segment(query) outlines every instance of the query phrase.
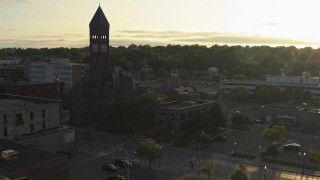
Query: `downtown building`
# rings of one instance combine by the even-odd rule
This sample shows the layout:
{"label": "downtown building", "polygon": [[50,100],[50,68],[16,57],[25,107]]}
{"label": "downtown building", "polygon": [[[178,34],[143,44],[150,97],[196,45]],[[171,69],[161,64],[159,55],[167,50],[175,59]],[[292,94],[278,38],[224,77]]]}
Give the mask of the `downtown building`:
{"label": "downtown building", "polygon": [[171,136],[173,140],[185,135],[186,132],[183,131],[183,124],[197,117],[203,113],[208,112],[215,102],[211,101],[199,100],[197,101],[175,101],[166,103],[159,105],[153,107],[154,121],[154,126],[158,129],[162,136],[169,137]]}
{"label": "downtown building", "polygon": [[274,75],[267,75],[265,81],[254,81],[232,80],[225,80],[223,89],[224,91],[224,95],[229,95],[232,89],[236,88],[237,87],[244,87],[248,90],[250,94],[254,94],[254,92],[258,86],[262,86],[273,85],[279,86],[281,91],[283,91],[287,88],[294,87],[298,87],[302,88],[305,92],[309,91],[312,95],[312,99],[319,100],[320,100],[320,94],[319,77],[300,76],[296,76]]}
{"label": "downtown building", "polygon": [[60,103],[56,100],[25,96],[6,94],[0,94],[0,139],[4,139],[13,141],[16,143],[53,152],[60,151],[74,151],[74,139],[75,135],[74,129],[60,125]]}
{"label": "downtown building", "polygon": [[118,68],[112,68],[110,64],[109,51],[109,31],[110,25],[105,15],[100,6],[99,6],[94,15],[89,25],[90,31],[89,39],[90,43],[89,47],[90,51],[90,70],[87,76],[84,77],[81,82],[75,85],[70,91],[70,121],[76,123],[95,123],[101,125],[102,121],[106,118],[109,107],[118,102],[128,102],[134,94],[135,90],[134,78],[124,71]]}
{"label": "downtown building", "polygon": [[89,66],[87,64],[75,63],[70,63],[69,59],[61,58],[52,58],[47,62],[33,63],[29,64],[29,79],[31,83],[37,83],[35,84],[46,83],[52,83],[56,81],[63,82],[64,82],[65,86],[69,88],[70,88],[75,84],[82,81],[82,79],[89,70]]}

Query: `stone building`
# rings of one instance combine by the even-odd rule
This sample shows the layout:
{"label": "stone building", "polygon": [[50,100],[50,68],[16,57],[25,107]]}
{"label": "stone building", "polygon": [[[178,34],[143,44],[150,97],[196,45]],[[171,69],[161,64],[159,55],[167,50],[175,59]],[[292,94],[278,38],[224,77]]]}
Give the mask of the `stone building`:
{"label": "stone building", "polygon": [[16,136],[20,136],[25,134],[32,133],[42,130],[57,127],[59,126],[59,102],[54,100],[22,96],[4,94],[0,94],[0,139],[6,138],[10,139],[14,139]]}
{"label": "stone building", "polygon": [[[83,78],[83,81],[74,86],[70,91],[70,121],[77,123],[96,123],[101,125],[103,119],[105,119],[108,108],[112,105],[122,100],[128,101],[131,92],[134,91],[134,87],[128,87],[130,86],[134,86],[133,79],[125,75],[125,73],[120,73],[120,79],[113,76],[113,73],[109,58],[109,31],[110,25],[105,15],[100,6],[99,6],[89,25],[90,31],[89,40],[90,38],[90,67],[89,76]],[[120,70],[115,73],[119,75]]]}

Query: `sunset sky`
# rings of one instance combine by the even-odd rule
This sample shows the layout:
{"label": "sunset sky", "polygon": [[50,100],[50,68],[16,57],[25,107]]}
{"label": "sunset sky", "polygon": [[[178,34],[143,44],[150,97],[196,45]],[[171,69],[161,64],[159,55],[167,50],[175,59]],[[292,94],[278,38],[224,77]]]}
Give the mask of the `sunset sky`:
{"label": "sunset sky", "polygon": [[0,0],[0,48],[13,47],[25,48],[30,47],[40,48],[45,47],[80,47],[89,46],[89,23],[100,3],[103,10],[110,24],[110,46],[117,46],[121,45],[126,46],[131,44],[144,45],[148,44],[152,46],[172,44],[197,44],[211,46],[215,44],[224,45],[263,45],[276,46],[280,45],[301,47],[310,46],[316,48],[320,47],[320,25],[319,21],[320,15],[319,10],[320,0],[99,0]]}

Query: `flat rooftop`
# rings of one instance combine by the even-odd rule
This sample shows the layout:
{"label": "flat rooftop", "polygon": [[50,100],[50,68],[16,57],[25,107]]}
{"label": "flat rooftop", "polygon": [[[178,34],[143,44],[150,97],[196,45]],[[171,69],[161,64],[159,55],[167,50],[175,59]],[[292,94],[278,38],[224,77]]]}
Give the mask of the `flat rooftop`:
{"label": "flat rooftop", "polygon": [[30,101],[14,99],[10,99],[0,98],[0,108],[10,108],[15,107],[26,106],[35,105],[36,103]]}
{"label": "flat rooftop", "polygon": [[157,107],[169,109],[181,109],[200,105],[213,103],[213,101],[206,101],[202,100],[200,101],[176,101],[163,104],[156,106]]}
{"label": "flat rooftop", "polygon": [[55,159],[65,158],[65,156],[57,153],[53,153],[34,148],[22,145],[9,141],[0,139],[0,152],[10,149],[15,150],[18,152],[18,158],[15,160],[9,161],[9,162],[1,158],[0,161],[0,177],[3,176],[5,177],[12,173],[24,170],[33,166],[39,165]]}
{"label": "flat rooftop", "polygon": [[7,108],[19,107],[26,106],[30,106],[38,104],[45,104],[54,103],[58,103],[58,101],[57,100],[41,98],[33,97],[29,96],[25,96],[6,94],[0,94],[0,108],[4,109]]}

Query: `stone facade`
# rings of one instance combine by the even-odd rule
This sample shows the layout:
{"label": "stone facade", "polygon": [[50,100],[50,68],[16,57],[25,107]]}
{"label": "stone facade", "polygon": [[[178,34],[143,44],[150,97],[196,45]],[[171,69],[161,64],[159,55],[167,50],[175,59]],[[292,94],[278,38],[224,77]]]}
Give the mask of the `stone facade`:
{"label": "stone facade", "polygon": [[2,94],[0,97],[0,128],[0,138],[7,138],[12,139],[16,136],[19,136],[24,134],[33,133],[45,129],[53,128],[59,126],[59,105],[58,101],[38,98]]}

